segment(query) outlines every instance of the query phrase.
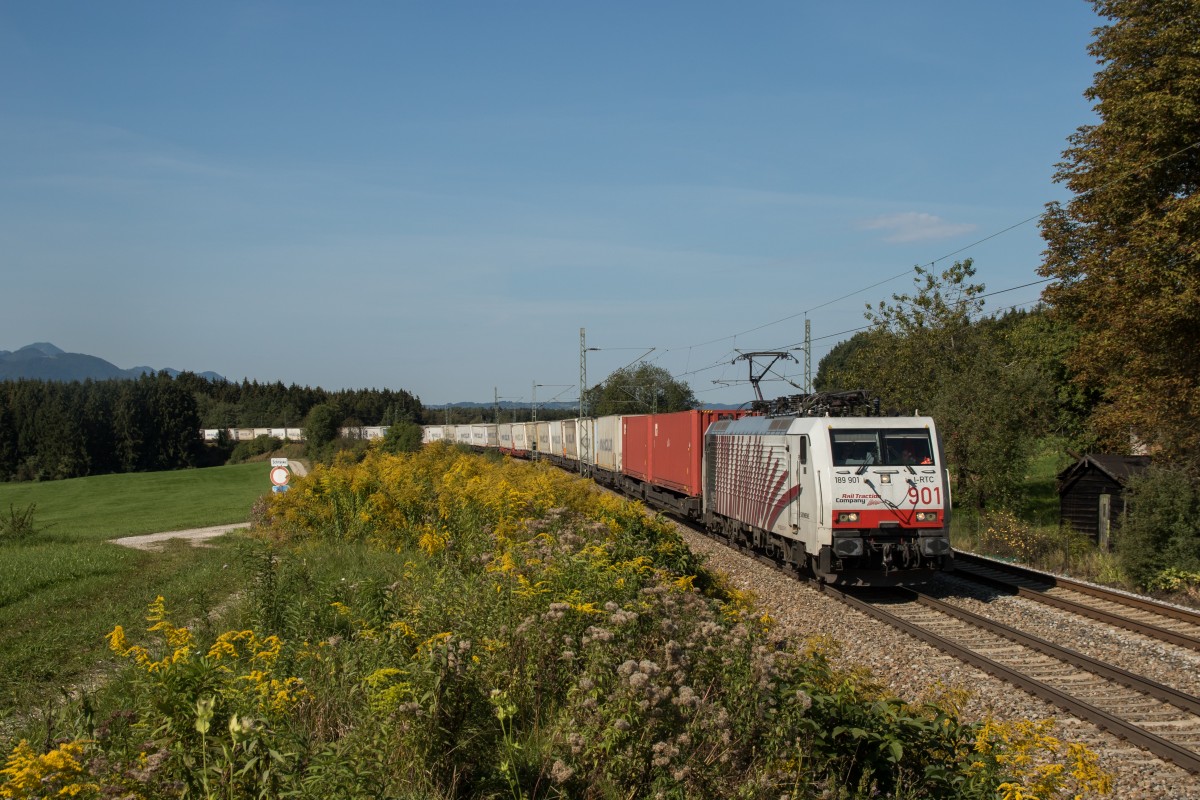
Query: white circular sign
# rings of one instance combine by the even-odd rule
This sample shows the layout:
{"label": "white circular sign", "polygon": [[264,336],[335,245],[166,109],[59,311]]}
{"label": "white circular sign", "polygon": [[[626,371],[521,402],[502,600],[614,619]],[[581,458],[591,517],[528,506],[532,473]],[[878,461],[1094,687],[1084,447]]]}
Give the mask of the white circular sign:
{"label": "white circular sign", "polygon": [[273,467],[270,473],[271,481],[274,485],[279,486],[288,485],[290,474],[286,467]]}

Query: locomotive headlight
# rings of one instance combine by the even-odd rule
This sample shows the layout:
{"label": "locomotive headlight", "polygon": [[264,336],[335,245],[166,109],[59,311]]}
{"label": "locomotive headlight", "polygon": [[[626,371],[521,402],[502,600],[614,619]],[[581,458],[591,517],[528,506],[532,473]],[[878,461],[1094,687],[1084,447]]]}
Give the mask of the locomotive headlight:
{"label": "locomotive headlight", "polygon": [[840,523],[855,523],[859,521],[859,514],[856,512],[839,512],[837,516],[837,521]]}
{"label": "locomotive headlight", "polygon": [[915,518],[917,522],[937,522],[937,512],[916,512]]}

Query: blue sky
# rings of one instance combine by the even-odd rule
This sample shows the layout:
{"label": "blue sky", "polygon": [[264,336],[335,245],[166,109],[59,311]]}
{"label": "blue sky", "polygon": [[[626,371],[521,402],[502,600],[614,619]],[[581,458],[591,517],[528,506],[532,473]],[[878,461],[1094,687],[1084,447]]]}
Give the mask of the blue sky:
{"label": "blue sky", "polygon": [[[738,402],[753,397],[749,385],[713,383],[747,375],[735,351],[774,349],[802,342],[805,311],[814,330],[813,368],[843,332],[864,326],[863,307],[911,288],[911,266],[971,257],[990,292],[1034,281],[1043,245],[1032,217],[1065,193],[1051,178],[1070,133],[1094,119],[1084,94],[1097,67],[1085,50],[1099,21],[1085,1],[807,3],[803,2],[65,3],[50,1],[0,4],[0,350],[44,340],[125,366],[152,365],[312,386],[406,388],[428,402],[529,398],[532,383],[575,385],[579,376],[579,328],[587,328],[590,384],[654,346],[648,359],[687,379],[704,402]],[[1039,286],[989,297],[991,309],[1035,302]],[[546,388],[537,397],[577,398],[577,389]],[[801,365],[783,370],[802,383]],[[767,394],[796,391],[777,382]]]}

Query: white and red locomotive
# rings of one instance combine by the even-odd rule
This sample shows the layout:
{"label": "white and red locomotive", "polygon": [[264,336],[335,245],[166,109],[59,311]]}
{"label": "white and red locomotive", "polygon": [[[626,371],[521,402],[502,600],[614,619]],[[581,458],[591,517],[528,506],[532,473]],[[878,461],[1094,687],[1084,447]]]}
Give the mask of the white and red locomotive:
{"label": "white and red locomotive", "polygon": [[807,568],[827,582],[874,584],[904,582],[950,566],[948,480],[933,419],[926,417],[750,417],[716,421],[706,430],[704,454],[705,481],[703,522],[711,530],[798,567]]}

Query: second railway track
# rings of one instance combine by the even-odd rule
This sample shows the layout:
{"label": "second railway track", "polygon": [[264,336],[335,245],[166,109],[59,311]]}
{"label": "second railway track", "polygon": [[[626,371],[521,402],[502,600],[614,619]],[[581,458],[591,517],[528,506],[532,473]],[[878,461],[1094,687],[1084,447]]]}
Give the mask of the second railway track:
{"label": "second railway track", "polygon": [[969,554],[956,554],[956,575],[1051,606],[1191,650],[1200,651],[1200,613],[1164,604],[1145,598]]}
{"label": "second railway track", "polygon": [[896,589],[881,599],[824,587],[824,592],[961,660],[1037,696],[1079,718],[1084,719],[1192,773],[1200,773],[1200,699],[1106,663],[916,591]]}
{"label": "second railway track", "polygon": [[[1023,719],[1059,718],[1063,735],[1093,746],[1116,777],[1114,797],[1200,799],[1200,701],[1200,655],[1194,650],[1071,613],[1062,607],[1035,603],[1015,590],[987,587],[965,576],[947,575],[935,581],[931,591],[957,608],[943,615],[937,597],[868,604],[908,608],[885,622],[880,614],[868,615],[896,633],[887,635],[845,612],[836,592],[814,592],[789,570],[770,570],[767,561],[690,531],[689,538],[724,569],[734,568],[742,587],[771,595],[768,602],[792,629],[832,635],[843,641],[848,662],[872,666],[899,695],[917,701],[935,685],[971,687],[970,718]],[[962,620],[968,610],[989,618],[981,627]],[[1080,651],[1063,658],[1056,645]],[[1034,592],[1048,588],[1045,579],[1031,584]],[[994,677],[970,677],[974,668]],[[1003,636],[994,629],[1016,628]],[[1032,632],[1024,645],[1015,641]]]}

